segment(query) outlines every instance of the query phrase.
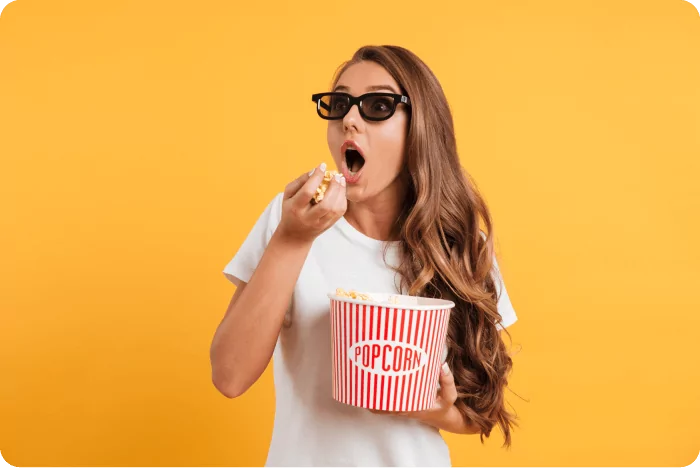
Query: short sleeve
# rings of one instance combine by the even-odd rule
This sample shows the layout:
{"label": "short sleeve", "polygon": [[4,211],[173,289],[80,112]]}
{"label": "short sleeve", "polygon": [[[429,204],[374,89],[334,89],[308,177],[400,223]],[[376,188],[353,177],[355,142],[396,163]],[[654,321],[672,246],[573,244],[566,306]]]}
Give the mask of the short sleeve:
{"label": "short sleeve", "polygon": [[498,299],[497,304],[497,308],[502,320],[502,324],[497,324],[497,328],[500,330],[504,328],[508,327],[517,321],[517,316],[510,299],[496,260],[494,255],[493,262],[493,268],[494,276],[493,274]]}
{"label": "short sleeve", "polygon": [[282,209],[283,193],[279,193],[268,205],[257,221],[239,249],[235,255],[225,267],[223,272],[227,279],[237,286],[242,282],[249,282],[269,242],[281,219]]}

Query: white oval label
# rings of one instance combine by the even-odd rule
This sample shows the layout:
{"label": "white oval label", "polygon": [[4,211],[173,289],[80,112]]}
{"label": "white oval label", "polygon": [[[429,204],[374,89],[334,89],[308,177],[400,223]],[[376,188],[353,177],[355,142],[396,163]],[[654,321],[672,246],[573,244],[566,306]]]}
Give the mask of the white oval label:
{"label": "white oval label", "polygon": [[427,362],[427,354],[420,348],[412,344],[382,340],[367,340],[358,342],[351,346],[348,353],[350,360],[359,368],[372,373],[389,376],[400,376],[414,373],[421,369]]}

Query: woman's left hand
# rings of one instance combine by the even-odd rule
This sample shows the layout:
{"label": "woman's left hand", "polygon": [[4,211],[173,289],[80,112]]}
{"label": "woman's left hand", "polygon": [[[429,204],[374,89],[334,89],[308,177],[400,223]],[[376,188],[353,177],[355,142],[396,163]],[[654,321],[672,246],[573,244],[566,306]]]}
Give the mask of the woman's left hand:
{"label": "woman's left hand", "polygon": [[447,363],[444,363],[440,371],[440,388],[436,397],[434,406],[428,410],[418,411],[394,411],[368,410],[376,414],[393,414],[419,420],[432,426],[440,427],[445,419],[458,409],[454,405],[457,400],[457,389],[454,378]]}

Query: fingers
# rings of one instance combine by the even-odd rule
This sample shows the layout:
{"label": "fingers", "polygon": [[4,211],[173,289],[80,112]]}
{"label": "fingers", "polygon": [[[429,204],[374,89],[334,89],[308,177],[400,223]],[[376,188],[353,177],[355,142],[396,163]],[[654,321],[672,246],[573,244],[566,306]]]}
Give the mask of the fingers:
{"label": "fingers", "polygon": [[454,410],[453,406],[457,398],[457,391],[453,375],[447,363],[444,363],[441,369],[439,380],[440,388],[435,404],[432,408],[426,410],[410,412],[396,412],[370,409],[369,411],[375,414],[386,415],[398,415],[421,421],[435,426],[435,422],[444,418],[446,413]]}
{"label": "fingers", "polygon": [[326,223],[335,222],[338,218],[344,214],[347,208],[346,190],[345,179],[340,175],[332,179],[330,185],[326,191],[324,199],[314,209],[318,208],[317,212],[320,216],[320,223]]}
{"label": "fingers", "polygon": [[304,172],[306,173],[301,174],[298,178],[291,182],[285,187],[283,199],[287,199],[293,197],[309,178],[312,173],[308,173]]}
{"label": "fingers", "polygon": [[382,410],[368,409],[368,411],[375,414],[388,415],[408,416],[412,416],[410,412],[402,412],[392,411]]}
{"label": "fingers", "polygon": [[326,166],[324,162],[320,167],[314,169],[312,173],[301,176],[302,184],[291,197],[294,204],[300,209],[310,205],[311,200],[316,192],[322,181],[325,174]]}
{"label": "fingers", "polygon": [[439,395],[442,405],[447,406],[453,405],[457,399],[458,393],[455,384],[454,377],[447,363],[444,363],[441,369],[439,381],[441,387],[439,391]]}

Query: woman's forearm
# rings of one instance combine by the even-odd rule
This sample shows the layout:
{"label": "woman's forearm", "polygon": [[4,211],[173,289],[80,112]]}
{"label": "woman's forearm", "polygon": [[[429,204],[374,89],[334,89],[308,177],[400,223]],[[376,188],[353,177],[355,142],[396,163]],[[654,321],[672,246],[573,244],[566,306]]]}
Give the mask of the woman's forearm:
{"label": "woman's forearm", "polygon": [[235,301],[217,329],[211,347],[212,378],[216,387],[226,396],[233,398],[242,394],[261,376],[271,359],[295,285],[312,244],[287,239],[275,231],[254,273]]}

